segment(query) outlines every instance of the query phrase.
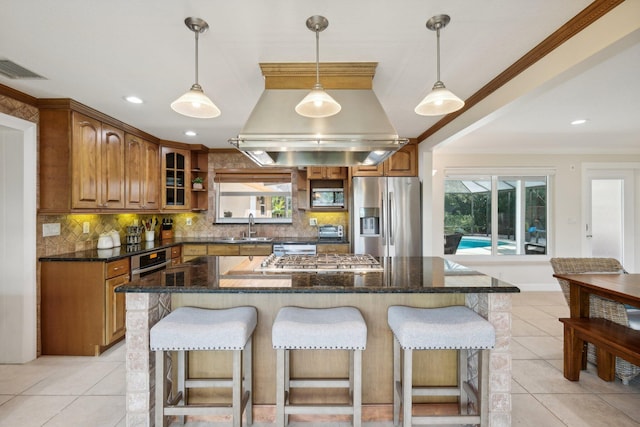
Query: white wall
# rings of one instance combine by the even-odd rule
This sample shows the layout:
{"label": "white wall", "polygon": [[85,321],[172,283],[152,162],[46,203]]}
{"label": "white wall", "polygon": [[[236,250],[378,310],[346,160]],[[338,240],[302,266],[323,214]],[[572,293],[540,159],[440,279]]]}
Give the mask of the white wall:
{"label": "white wall", "polygon": [[2,274],[0,281],[0,348],[0,363],[21,363],[33,360],[36,356],[37,342],[36,271],[36,190],[37,160],[36,145],[36,124],[6,115],[0,113],[0,270]]}
{"label": "white wall", "polygon": [[[554,169],[555,173],[551,187],[551,208],[550,217],[553,222],[548,235],[549,251],[548,256],[525,257],[519,256],[489,257],[475,256],[447,256],[463,264],[511,283],[525,290],[543,290],[560,289],[552,275],[549,258],[553,256],[567,257],[574,256],[579,257],[582,253],[581,243],[583,222],[582,207],[582,163],[618,163],[637,164],[640,159],[640,155],[554,155],[490,154],[482,155],[440,154],[436,151],[430,156],[425,152],[421,152],[422,166],[420,170],[421,178],[425,187],[431,185],[429,190],[423,189],[423,196],[431,194],[431,199],[423,197],[423,229],[432,228],[422,234],[425,238],[423,250],[424,255],[443,256],[444,197],[444,171],[448,168],[536,168]],[[640,224],[640,185],[636,185],[636,201],[635,222]],[[640,248],[640,236],[633,236],[636,248]],[[636,170],[636,183],[640,183],[640,170]],[[640,265],[637,258],[634,265]]]}

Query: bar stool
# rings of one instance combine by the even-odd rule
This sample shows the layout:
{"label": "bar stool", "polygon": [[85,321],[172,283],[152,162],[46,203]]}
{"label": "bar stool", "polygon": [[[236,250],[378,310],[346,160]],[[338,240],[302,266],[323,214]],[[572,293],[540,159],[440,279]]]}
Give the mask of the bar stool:
{"label": "bar stool", "polygon": [[[191,307],[180,307],[170,313],[150,329],[150,348],[155,351],[156,369],[156,391],[155,395],[156,417],[155,426],[166,426],[166,415],[179,415],[184,423],[184,415],[232,415],[233,427],[240,427],[242,423],[242,415],[246,408],[246,425],[252,425],[252,335],[257,323],[257,310],[253,307],[237,307],[226,309],[207,309]],[[233,352],[232,378],[212,378],[192,379],[188,377],[188,350],[224,350]],[[188,389],[205,387],[232,388],[232,405],[210,405],[204,404],[190,405],[188,401]],[[171,388],[170,381],[171,375],[165,363],[165,352],[178,351],[177,384],[177,395],[169,399]]]}
{"label": "bar stool", "polygon": [[[401,403],[403,407],[403,426],[407,427],[415,424],[476,424],[487,425],[488,401],[487,397],[488,385],[489,349],[495,347],[495,331],[493,325],[469,308],[462,306],[455,306],[439,308],[417,308],[402,306],[390,306],[388,310],[388,323],[394,335],[393,365],[394,389],[394,425],[398,425]],[[446,350],[455,349],[459,351],[458,385],[454,387],[434,387],[412,386],[412,360],[413,350]],[[412,396],[459,396],[460,411],[457,415],[412,416]],[[468,353],[472,350],[478,350],[478,369],[477,388],[468,381],[467,373]],[[476,409],[476,414],[468,414],[468,401],[472,402]],[[404,353],[401,361],[401,348]]]}
{"label": "bar stool", "polygon": [[[362,351],[366,348],[367,326],[359,310],[353,307],[340,307],[315,309],[295,307],[283,307],[279,311],[273,324],[272,333],[272,344],[277,353],[276,362],[276,427],[283,427],[288,424],[288,414],[316,414],[351,415],[354,427],[361,427],[362,361]],[[349,377],[334,379],[324,378],[302,379],[290,379],[290,350],[309,350],[311,349],[340,350],[349,350]],[[351,402],[348,404],[330,404],[306,405],[290,403],[290,388],[349,388]]]}

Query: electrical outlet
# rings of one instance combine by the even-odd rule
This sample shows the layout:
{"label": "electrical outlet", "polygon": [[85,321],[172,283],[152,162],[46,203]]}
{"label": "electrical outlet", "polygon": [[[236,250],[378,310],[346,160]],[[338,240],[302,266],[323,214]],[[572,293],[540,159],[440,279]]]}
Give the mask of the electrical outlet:
{"label": "electrical outlet", "polygon": [[60,235],[60,223],[50,223],[46,224],[43,224],[43,237],[56,236]]}
{"label": "electrical outlet", "polygon": [[90,233],[90,223],[88,222],[83,222],[83,234],[86,234]]}
{"label": "electrical outlet", "polygon": [[309,221],[309,225],[311,226],[315,226],[313,227],[317,226],[317,219],[315,218],[310,218]]}
{"label": "electrical outlet", "polygon": [[192,224],[192,218],[188,217],[187,219],[186,217],[186,224],[187,226],[191,226]]}

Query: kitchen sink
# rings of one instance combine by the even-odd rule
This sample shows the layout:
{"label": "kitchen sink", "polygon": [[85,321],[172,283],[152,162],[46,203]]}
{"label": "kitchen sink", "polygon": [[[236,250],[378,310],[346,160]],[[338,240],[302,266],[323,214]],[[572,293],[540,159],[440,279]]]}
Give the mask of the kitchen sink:
{"label": "kitchen sink", "polygon": [[222,237],[220,238],[216,238],[213,240],[214,242],[229,243],[238,243],[250,241],[253,242],[270,242],[274,239],[270,237]]}

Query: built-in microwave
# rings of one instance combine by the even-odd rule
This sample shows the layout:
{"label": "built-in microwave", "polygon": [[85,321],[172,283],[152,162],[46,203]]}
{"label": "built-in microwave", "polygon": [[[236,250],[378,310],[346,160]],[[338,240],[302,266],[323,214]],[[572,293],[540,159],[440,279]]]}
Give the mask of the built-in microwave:
{"label": "built-in microwave", "polygon": [[311,194],[311,207],[326,207],[343,208],[345,207],[344,194],[344,188],[313,188]]}

